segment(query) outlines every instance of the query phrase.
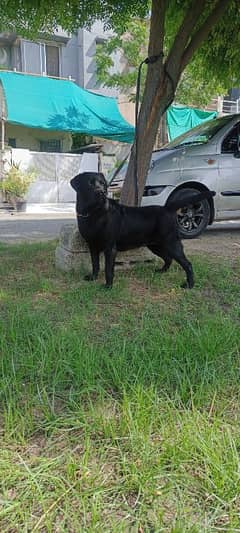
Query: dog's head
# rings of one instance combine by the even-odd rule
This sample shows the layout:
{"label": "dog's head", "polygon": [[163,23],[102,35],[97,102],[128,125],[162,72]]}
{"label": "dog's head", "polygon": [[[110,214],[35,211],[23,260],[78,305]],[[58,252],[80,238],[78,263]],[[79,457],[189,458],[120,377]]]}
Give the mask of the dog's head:
{"label": "dog's head", "polygon": [[79,174],[72,179],[70,183],[73,188],[77,193],[77,201],[81,209],[86,209],[93,205],[99,204],[104,206],[107,201],[107,183],[105,178],[102,173],[92,172],[85,172]]}

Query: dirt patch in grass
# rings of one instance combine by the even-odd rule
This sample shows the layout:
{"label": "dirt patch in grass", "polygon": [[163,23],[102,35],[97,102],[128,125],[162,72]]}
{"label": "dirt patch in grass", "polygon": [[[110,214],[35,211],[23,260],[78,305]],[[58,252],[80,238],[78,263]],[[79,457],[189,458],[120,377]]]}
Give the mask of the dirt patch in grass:
{"label": "dirt patch in grass", "polygon": [[[170,288],[168,282],[164,290],[156,290],[156,287],[151,285],[149,283],[132,276],[128,281],[128,289],[129,293],[132,297],[132,305],[141,305],[142,308],[146,303],[146,301],[157,302],[164,305],[167,303],[171,306],[175,303],[181,293],[178,289],[174,288]],[[161,274],[156,274],[156,276],[161,276]],[[167,277],[165,277],[165,278],[167,282]]]}
{"label": "dirt patch in grass", "polygon": [[183,240],[183,243],[186,254],[197,253],[212,255],[230,259],[232,261],[238,259],[240,255],[240,229],[233,229],[232,231],[228,231],[219,229],[210,229],[198,238],[189,240]]}

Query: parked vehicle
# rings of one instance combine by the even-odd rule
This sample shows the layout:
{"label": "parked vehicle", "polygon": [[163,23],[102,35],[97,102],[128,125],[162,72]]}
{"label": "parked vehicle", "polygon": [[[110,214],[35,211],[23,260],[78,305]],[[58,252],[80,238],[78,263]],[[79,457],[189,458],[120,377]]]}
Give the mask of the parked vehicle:
{"label": "parked vehicle", "polygon": [[[142,200],[142,205],[164,205],[170,200],[177,196],[207,189],[216,191],[216,196],[209,201],[205,200],[181,211],[178,215],[178,224],[181,235],[186,238],[198,237],[206,227],[214,221],[240,218],[240,113],[221,117],[204,123],[187,132],[166,145],[161,149],[153,153]],[[124,163],[116,177],[110,179],[111,188],[122,186],[128,163]]]}

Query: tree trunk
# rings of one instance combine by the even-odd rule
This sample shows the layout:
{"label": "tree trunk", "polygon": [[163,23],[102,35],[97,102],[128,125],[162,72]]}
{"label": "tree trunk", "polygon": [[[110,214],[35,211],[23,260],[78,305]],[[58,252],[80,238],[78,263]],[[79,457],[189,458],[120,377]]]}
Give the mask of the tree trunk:
{"label": "tree trunk", "polygon": [[[163,52],[164,26],[166,7],[166,0],[152,0],[152,10],[148,51],[149,57],[155,56],[157,58],[156,62],[149,63],[147,73],[143,98],[138,119],[138,125],[128,167],[125,181],[123,187],[121,197],[121,202],[128,205],[134,205],[136,198],[134,183],[137,176],[138,190],[138,204],[140,204],[144,189],[146,176],[149,168],[152,153],[161,116],[173,100],[178,75],[174,75],[176,82],[167,73],[166,66],[163,61]],[[137,164],[135,167],[136,141],[137,143]]]}
{"label": "tree trunk", "polygon": [[[138,189],[138,205],[140,204],[145,184],[145,180],[149,167],[152,153],[161,116],[173,100],[173,90],[172,83],[165,72],[163,63],[160,68],[158,63],[150,65],[148,68],[152,70],[152,75],[147,77],[144,95],[139,115],[138,124],[138,131],[142,133],[137,137],[137,167]],[[128,205],[134,205],[135,201],[134,173],[135,169],[136,138],[132,148],[132,150],[126,176],[123,187],[121,197],[121,203]]]}

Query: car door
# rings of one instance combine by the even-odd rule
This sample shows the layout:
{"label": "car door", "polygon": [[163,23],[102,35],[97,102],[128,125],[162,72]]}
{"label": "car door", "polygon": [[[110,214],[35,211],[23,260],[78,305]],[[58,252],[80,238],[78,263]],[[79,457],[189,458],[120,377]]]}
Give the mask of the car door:
{"label": "car door", "polygon": [[240,218],[240,122],[238,122],[227,134],[222,141],[220,148],[221,153],[219,157],[219,180],[218,187],[219,191],[218,204],[218,209],[217,218]]}
{"label": "car door", "polygon": [[218,177],[218,169],[216,149],[216,144],[208,142],[206,144],[202,144],[189,146],[183,149],[180,160],[181,176],[181,180],[186,182],[191,180],[206,185],[210,189],[215,190]]}

